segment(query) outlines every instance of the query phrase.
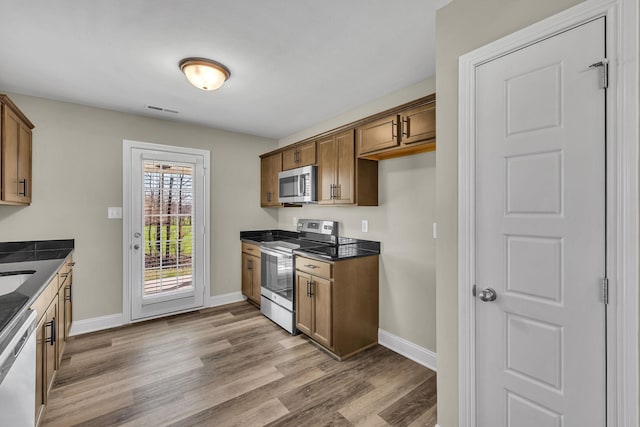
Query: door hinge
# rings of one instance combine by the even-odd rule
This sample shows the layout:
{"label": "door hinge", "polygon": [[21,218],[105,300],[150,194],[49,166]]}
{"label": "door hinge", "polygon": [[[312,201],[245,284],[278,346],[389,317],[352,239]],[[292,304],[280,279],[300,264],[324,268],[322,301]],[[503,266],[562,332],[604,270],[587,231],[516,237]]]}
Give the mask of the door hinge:
{"label": "door hinge", "polygon": [[603,89],[607,89],[609,80],[608,76],[609,72],[608,60],[605,58],[600,61],[597,62],[590,65],[589,68],[602,68],[601,73],[601,88]]}
{"label": "door hinge", "polygon": [[602,278],[602,292],[603,302],[606,306],[609,302],[609,281],[607,277]]}

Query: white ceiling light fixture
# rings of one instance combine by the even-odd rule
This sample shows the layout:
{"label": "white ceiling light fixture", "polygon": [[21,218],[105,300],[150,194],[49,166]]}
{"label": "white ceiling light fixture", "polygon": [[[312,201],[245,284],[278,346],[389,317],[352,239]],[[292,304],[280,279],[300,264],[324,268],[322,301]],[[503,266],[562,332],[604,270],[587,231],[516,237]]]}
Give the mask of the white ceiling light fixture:
{"label": "white ceiling light fixture", "polygon": [[215,90],[221,87],[230,76],[230,72],[228,68],[222,64],[210,59],[191,57],[180,60],[179,66],[181,70],[185,75],[191,84],[200,89],[207,91]]}

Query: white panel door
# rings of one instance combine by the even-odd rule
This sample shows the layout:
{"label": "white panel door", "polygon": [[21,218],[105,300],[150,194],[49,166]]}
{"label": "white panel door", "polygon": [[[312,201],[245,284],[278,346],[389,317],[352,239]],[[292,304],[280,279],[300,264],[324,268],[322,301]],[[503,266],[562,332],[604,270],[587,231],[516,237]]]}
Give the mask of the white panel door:
{"label": "white panel door", "polygon": [[185,154],[186,149],[179,148],[181,152],[171,152],[168,146],[164,151],[133,147],[130,152],[131,175],[130,192],[131,196],[130,217],[129,251],[131,320],[139,320],[203,307],[206,288],[205,224],[207,206],[205,195],[205,165],[208,159],[202,154]]}
{"label": "white panel door", "polygon": [[[600,87],[602,69],[588,67],[605,58],[604,17],[479,66],[476,71],[476,136],[477,140],[476,201],[476,343],[477,425],[484,427],[578,427],[606,425],[605,306],[602,299],[602,279],[605,275],[605,90]],[[491,292],[480,293],[489,287],[495,291],[496,299],[491,301]]]}

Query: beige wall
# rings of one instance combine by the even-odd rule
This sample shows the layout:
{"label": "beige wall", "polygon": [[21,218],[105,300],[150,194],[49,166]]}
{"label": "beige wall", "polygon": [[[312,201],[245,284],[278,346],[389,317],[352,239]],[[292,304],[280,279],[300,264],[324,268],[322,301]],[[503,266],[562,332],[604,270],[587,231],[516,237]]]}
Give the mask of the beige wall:
{"label": "beige wall", "polygon": [[532,0],[487,0],[480,2],[473,0],[456,0],[438,11],[436,19],[437,58],[436,65],[438,107],[437,122],[438,148],[436,153],[437,169],[437,197],[436,201],[439,232],[437,243],[436,279],[437,283],[438,409],[438,422],[441,427],[454,427],[458,425],[457,414],[458,387],[457,362],[458,354],[457,339],[457,249],[457,111],[458,57],[499,38],[581,2],[577,0],[540,1]]}
{"label": "beige wall", "polygon": [[[279,228],[294,230],[293,217],[330,219],[339,221],[340,235],[379,241],[383,244],[380,262],[380,328],[435,352],[436,348],[435,301],[435,244],[432,238],[432,225],[435,215],[435,152],[379,161],[379,207],[331,207],[310,205],[299,208],[278,209]],[[281,146],[289,144],[435,92],[435,79],[431,78],[397,92],[381,98],[284,139],[279,142]],[[369,220],[369,233],[361,233],[361,219]]]}
{"label": "beige wall", "polygon": [[74,278],[76,285],[75,290],[74,319],[79,320],[122,312],[122,220],[106,220],[106,207],[122,205],[122,139],[207,149],[211,152],[211,296],[240,291],[240,230],[275,227],[277,223],[277,213],[259,208],[259,154],[276,148],[276,141],[201,127],[30,97],[9,94],[11,98],[36,126],[33,138],[33,204],[27,207],[0,206],[0,241],[74,238],[76,243]]}

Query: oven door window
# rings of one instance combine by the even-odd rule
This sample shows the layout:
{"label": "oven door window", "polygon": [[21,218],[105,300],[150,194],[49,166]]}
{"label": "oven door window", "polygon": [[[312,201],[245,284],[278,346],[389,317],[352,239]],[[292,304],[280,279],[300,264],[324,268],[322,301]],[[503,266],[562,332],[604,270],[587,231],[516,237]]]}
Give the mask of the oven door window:
{"label": "oven door window", "polygon": [[262,253],[262,286],[269,290],[286,299],[292,302],[293,290],[293,256],[276,256]]}
{"label": "oven door window", "polygon": [[298,175],[288,177],[281,177],[279,180],[279,197],[295,197],[299,195],[299,180],[300,176]]}

